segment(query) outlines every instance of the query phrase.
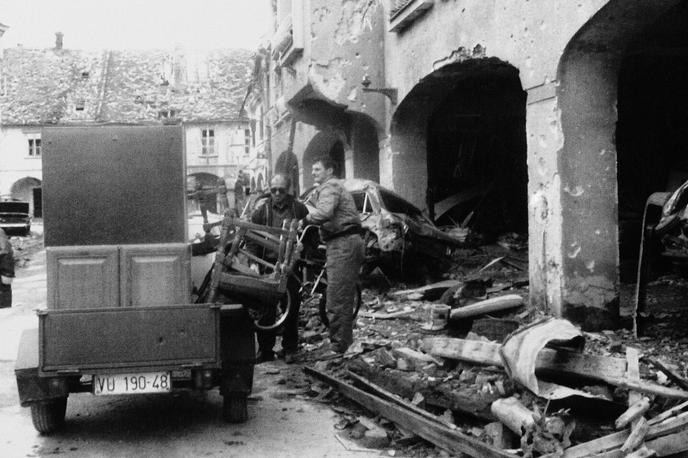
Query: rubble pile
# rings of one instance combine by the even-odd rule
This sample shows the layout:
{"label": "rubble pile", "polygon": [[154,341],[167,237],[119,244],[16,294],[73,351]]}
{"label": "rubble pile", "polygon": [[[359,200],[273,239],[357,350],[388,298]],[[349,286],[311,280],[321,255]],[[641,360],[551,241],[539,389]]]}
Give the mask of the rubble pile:
{"label": "rubble pile", "polygon": [[688,368],[683,361],[688,354],[686,342],[648,337],[634,338],[629,330],[584,332],[566,320],[545,316],[525,307],[527,283],[520,253],[513,253],[514,245],[488,250],[465,250],[463,255],[470,257],[440,282],[412,289],[398,284],[387,290],[365,289],[355,331],[355,343],[343,357],[324,358],[320,351],[326,332],[313,309],[303,306],[306,373],[312,378],[311,392],[316,400],[334,402],[340,415],[337,436],[348,449],[381,449],[389,456],[484,456],[491,457],[666,456],[688,450]]}

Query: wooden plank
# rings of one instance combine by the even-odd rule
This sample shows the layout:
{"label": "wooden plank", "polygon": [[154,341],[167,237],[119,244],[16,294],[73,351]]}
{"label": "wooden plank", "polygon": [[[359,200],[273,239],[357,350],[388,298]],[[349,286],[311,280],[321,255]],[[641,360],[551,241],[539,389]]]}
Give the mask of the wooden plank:
{"label": "wooden plank", "polygon": [[474,456],[489,458],[496,458],[503,457],[512,458],[516,456],[493,447],[458,431],[449,428],[403,407],[380,398],[314,369],[306,367],[304,372],[325,382],[338,389],[342,394],[356,402],[372,412],[383,416],[393,422],[438,446],[454,454],[464,453]]}
{"label": "wooden plank", "polygon": [[[631,430],[625,430],[620,432],[610,434],[591,441],[568,448],[564,452],[563,458],[574,458],[585,457],[609,451],[613,451],[620,448],[629,436]],[[677,432],[683,432],[683,430],[688,429],[688,411],[660,423],[651,425],[645,437],[646,441]]]}
{"label": "wooden plank", "polygon": [[364,390],[371,393],[384,400],[394,403],[414,412],[415,413],[452,429],[456,429],[456,425],[417,406],[409,402],[408,400],[401,397],[366,379],[351,371],[347,371],[347,376],[353,379],[355,384],[362,386]]}
{"label": "wooden plank", "polygon": [[451,287],[456,286],[462,284],[462,282],[458,280],[446,280],[417,288],[395,291],[388,294],[394,297],[406,296],[417,293],[423,294],[423,298],[427,294],[432,294],[438,297],[445,291]]}
{"label": "wooden plank", "polygon": [[[688,399],[688,392],[665,387],[652,382],[628,380],[626,373],[626,360],[619,358],[589,355],[568,351],[545,348],[538,355],[536,363],[536,374],[552,374],[563,376],[583,377],[592,380],[604,381],[613,385],[628,389],[632,389],[642,393],[653,394],[672,399]],[[432,355],[450,359],[455,359],[476,364],[503,366],[499,351],[500,345],[496,343],[443,337],[431,337],[423,340],[422,350]]]}
{"label": "wooden plank", "polygon": [[492,393],[488,391],[483,391],[475,385],[467,385],[455,388],[439,386],[435,386],[419,378],[414,377],[408,373],[395,369],[381,370],[368,364],[360,359],[350,361],[348,368],[390,391],[395,393],[404,398],[411,399],[418,393],[424,396],[426,405],[447,409],[488,421],[496,420],[490,409],[491,404],[500,397],[499,393]]}
{"label": "wooden plank", "polygon": [[673,371],[667,367],[660,361],[654,358],[650,357],[646,360],[658,369],[667,375],[667,377],[675,383],[681,388],[688,391],[688,381],[679,376]]}
{"label": "wooden plank", "polygon": [[482,301],[463,307],[452,310],[450,314],[450,320],[454,320],[476,316],[517,307],[523,305],[523,298],[520,296],[515,294],[511,294],[492,298]]}

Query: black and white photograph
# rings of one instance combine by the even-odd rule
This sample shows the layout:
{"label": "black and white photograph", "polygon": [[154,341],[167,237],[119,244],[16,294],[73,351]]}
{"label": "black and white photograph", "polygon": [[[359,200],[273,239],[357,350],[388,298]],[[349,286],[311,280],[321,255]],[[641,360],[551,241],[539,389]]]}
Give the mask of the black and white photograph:
{"label": "black and white photograph", "polygon": [[0,0],[0,457],[343,457],[476,458],[688,457],[688,0]]}

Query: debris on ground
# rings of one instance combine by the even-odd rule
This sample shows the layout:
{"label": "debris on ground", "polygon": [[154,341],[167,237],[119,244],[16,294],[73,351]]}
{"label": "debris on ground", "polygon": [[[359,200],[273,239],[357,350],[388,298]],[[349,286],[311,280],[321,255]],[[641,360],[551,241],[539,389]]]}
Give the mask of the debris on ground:
{"label": "debris on ground", "polygon": [[454,266],[440,282],[424,285],[373,283],[366,285],[355,329],[355,344],[342,356],[324,357],[321,350],[328,341],[315,339],[314,335],[327,335],[327,330],[316,318],[318,311],[302,307],[305,340],[301,356],[315,401],[330,403],[344,420],[338,433],[362,449],[377,449],[388,456],[457,456],[503,457],[664,456],[688,450],[688,337],[661,337],[680,311],[667,314],[664,322],[655,321],[656,336],[634,337],[629,329],[586,333],[567,320],[551,318],[525,306],[528,295],[527,265],[519,238],[508,234],[495,245],[456,251]]}

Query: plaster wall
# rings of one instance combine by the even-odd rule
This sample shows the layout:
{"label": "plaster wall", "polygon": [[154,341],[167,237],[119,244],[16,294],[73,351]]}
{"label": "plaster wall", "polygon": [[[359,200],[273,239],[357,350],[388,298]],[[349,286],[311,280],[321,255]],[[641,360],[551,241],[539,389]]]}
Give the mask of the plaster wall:
{"label": "plaster wall", "polygon": [[[344,147],[354,149],[346,151],[347,173],[355,173],[374,164],[380,165],[377,139],[373,139],[373,145],[359,140],[365,136],[367,141],[373,137],[368,131],[353,133],[357,130],[355,118],[361,115],[372,122],[373,130],[384,133],[388,100],[380,93],[363,93],[361,82],[366,74],[373,88],[384,88],[384,40],[386,20],[381,0],[348,0],[337,2],[322,0],[292,2],[292,16],[302,15],[302,19],[294,19],[294,38],[300,33],[296,29],[301,23],[303,28],[303,51],[301,56],[281,67],[274,82],[274,96],[273,105],[277,114],[283,120],[277,128],[283,133],[274,132],[272,142],[273,160],[287,147],[289,126],[283,117],[287,105],[299,124],[310,124],[318,129],[301,132],[311,138],[296,134],[294,150],[301,163],[301,156],[308,143],[317,130],[348,131],[353,138]],[[379,171],[373,171],[366,176],[379,177]],[[310,174],[309,170],[301,170],[301,174]],[[370,153],[378,156],[370,159]]]}
{"label": "plaster wall", "polygon": [[[526,127],[528,147],[529,245],[531,303],[556,315],[561,315],[563,306],[572,300],[588,305],[613,300],[615,274],[607,270],[615,268],[616,254],[608,251],[616,244],[616,221],[609,220],[615,209],[615,188],[608,179],[616,174],[607,168],[612,166],[604,157],[601,171],[599,162],[585,167],[577,175],[582,181],[562,180],[559,161],[564,145],[561,107],[557,96],[559,63],[571,38],[609,1],[591,0],[576,2],[544,0],[519,1],[499,0],[436,0],[433,7],[400,32],[387,32],[385,59],[388,86],[398,88],[401,101],[426,76],[450,64],[476,58],[493,57],[512,65],[518,69],[522,87],[528,93]],[[401,139],[392,138],[382,156],[391,163],[393,187],[401,194],[417,203],[424,201],[426,183],[422,182],[427,173],[423,168],[426,154],[422,142],[426,132],[418,131],[411,135],[408,129]],[[606,206],[601,217],[592,224],[589,233],[600,239],[607,238],[606,242],[589,248],[600,250],[598,258],[609,260],[609,265],[581,257],[576,269],[580,276],[572,276],[567,289],[566,276],[573,272],[564,266],[580,256],[581,240],[568,235],[581,231],[572,215],[563,213],[562,208],[572,204],[574,212],[595,212]],[[576,289],[590,294],[569,294],[572,280],[585,286]],[[582,158],[568,157],[571,166]],[[606,198],[590,199],[599,193]],[[588,172],[593,173],[583,180]]]}
{"label": "plaster wall", "polygon": [[40,133],[40,128],[5,126],[0,129],[0,195],[9,195],[12,185],[17,181],[26,177],[31,177],[42,181],[42,163],[40,157],[33,157],[28,155],[28,143],[26,135],[28,133],[35,134]]}
{"label": "plaster wall", "polygon": [[386,39],[388,43],[385,53],[386,74],[389,85],[399,89],[400,100],[412,89],[419,79],[444,66],[470,57],[478,46],[487,57],[496,57],[518,68],[523,88],[528,89],[556,79],[557,67],[565,47],[571,38],[586,21],[605,4],[608,0],[590,0],[575,2],[564,0],[541,0],[523,1],[501,0],[436,0],[433,7],[400,33],[388,32]]}
{"label": "plaster wall", "polygon": [[564,141],[560,121],[561,113],[554,97],[527,105],[526,127],[527,133],[529,178],[528,185],[529,278],[530,282],[530,303],[543,311],[559,316],[561,312],[561,298],[563,285],[562,266],[562,233],[559,229],[563,226],[560,194],[561,182],[557,161],[558,155],[551,152],[561,150]]}

